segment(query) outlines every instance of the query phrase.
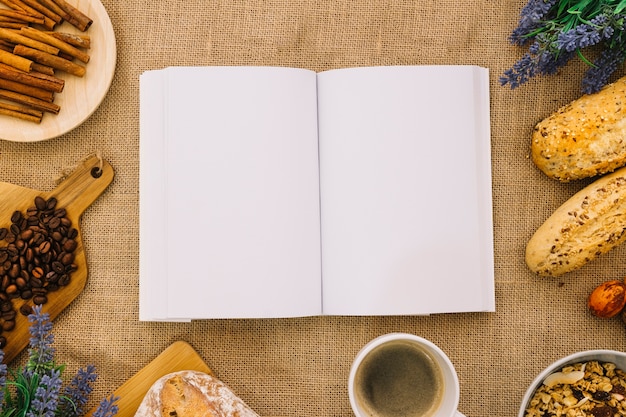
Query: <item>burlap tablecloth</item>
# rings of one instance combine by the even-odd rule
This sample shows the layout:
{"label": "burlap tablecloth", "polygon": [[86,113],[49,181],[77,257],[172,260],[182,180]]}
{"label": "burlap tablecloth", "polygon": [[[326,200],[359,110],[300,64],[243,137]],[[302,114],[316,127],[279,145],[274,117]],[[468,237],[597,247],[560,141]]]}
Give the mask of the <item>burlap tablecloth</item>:
{"label": "burlap tablecloth", "polygon": [[[457,368],[461,384],[460,411],[471,417],[515,416],[525,389],[538,372],[555,359],[578,350],[598,348],[625,349],[626,327],[618,320],[599,320],[587,313],[584,302],[590,290],[602,280],[626,277],[626,247],[619,248],[579,271],[559,279],[540,279],[528,271],[523,261],[524,246],[533,232],[556,207],[581,187],[584,183],[559,184],[540,173],[528,158],[530,131],[536,122],[580,94],[581,63],[575,61],[554,77],[537,79],[514,91],[499,86],[497,78],[525,52],[508,44],[507,37],[516,24],[523,0],[468,1],[432,0],[261,0],[255,1],[225,0],[103,0],[116,32],[118,53],[117,68],[111,89],[99,109],[84,124],[61,137],[38,143],[0,142],[0,180],[41,190],[51,190],[60,171],[98,150],[117,171],[113,184],[85,213],[81,224],[90,270],[87,288],[55,322],[57,359],[68,364],[69,370],[94,362],[99,372],[93,402],[110,393],[176,340],[187,340],[200,354],[211,368],[262,416],[351,416],[346,384],[350,363],[362,344],[385,332],[402,331],[424,336],[444,348]],[[427,317],[325,317],[271,320],[206,320],[189,324],[138,322],[139,76],[143,71],[171,65],[271,65],[301,67],[318,71],[340,67],[409,64],[475,64],[490,68],[497,313],[439,315]],[[441,170],[446,170],[446,155],[423,155],[440,160]],[[454,192],[455,183],[440,185],[448,192]],[[207,302],[219,295],[207,293]]]}

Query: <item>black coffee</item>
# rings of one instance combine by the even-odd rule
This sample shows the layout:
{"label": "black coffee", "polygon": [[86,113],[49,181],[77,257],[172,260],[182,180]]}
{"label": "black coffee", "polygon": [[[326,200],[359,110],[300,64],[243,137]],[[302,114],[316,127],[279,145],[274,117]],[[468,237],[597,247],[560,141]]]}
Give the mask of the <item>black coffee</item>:
{"label": "black coffee", "polygon": [[443,375],[441,370],[433,359],[426,351],[412,343],[401,341],[393,341],[375,348],[362,362],[355,376],[354,384],[355,388],[355,399],[366,415],[374,417],[430,417],[440,405],[443,394]]}

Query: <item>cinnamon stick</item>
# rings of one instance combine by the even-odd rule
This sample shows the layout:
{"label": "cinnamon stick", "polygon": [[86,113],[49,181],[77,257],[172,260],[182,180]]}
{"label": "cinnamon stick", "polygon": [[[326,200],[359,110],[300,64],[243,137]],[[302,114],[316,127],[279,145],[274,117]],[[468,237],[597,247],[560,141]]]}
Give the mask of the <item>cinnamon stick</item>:
{"label": "cinnamon stick", "polygon": [[66,21],[74,26],[78,29],[84,32],[90,27],[93,22],[93,20],[78,9],[68,3],[64,0],[52,0],[67,14],[61,15]]}
{"label": "cinnamon stick", "polygon": [[0,64],[0,78],[17,82],[60,94],[63,90],[65,82],[64,80],[56,77],[31,71],[29,74],[15,69],[5,64]]}
{"label": "cinnamon stick", "polygon": [[[51,19],[33,8],[27,4],[22,0],[9,0],[13,3],[14,7],[18,7],[22,10],[30,14],[38,17],[43,18],[43,26],[50,30],[54,29],[57,22]],[[5,1],[7,0],[2,0]]]}
{"label": "cinnamon stick", "polygon": [[10,66],[26,72],[31,72],[33,62],[28,59],[0,49],[0,63],[6,64]]}
{"label": "cinnamon stick", "polygon": [[52,102],[54,99],[54,93],[50,91],[44,90],[40,88],[10,80],[0,78],[0,89],[3,89],[19,93],[48,102]]}
{"label": "cinnamon stick", "polygon": [[40,73],[50,75],[48,76],[53,76],[55,75],[55,71],[52,67],[35,62],[33,62],[32,65],[32,71]]}
{"label": "cinnamon stick", "polygon": [[90,55],[67,43],[53,36],[31,27],[24,27],[19,32],[30,38],[47,44],[85,63],[89,63]]}
{"label": "cinnamon stick", "polygon": [[51,67],[80,77],[84,76],[86,72],[86,68],[83,66],[63,58],[35,49],[17,44],[12,52],[16,55],[30,59],[40,64],[46,65]]}
{"label": "cinnamon stick", "polygon": [[22,35],[16,31],[4,28],[0,28],[0,39],[6,40],[15,44],[19,44],[35,49],[54,55],[56,55],[59,53],[59,49],[55,47],[45,43]]}
{"label": "cinnamon stick", "polygon": [[60,110],[60,106],[59,105],[22,94],[14,92],[8,90],[0,89],[0,98],[2,98],[14,102],[30,106],[35,109],[56,114],[58,114]]}
{"label": "cinnamon stick", "polygon": [[11,9],[16,10],[24,11],[24,9],[22,8],[12,0],[0,0],[0,3],[4,4],[6,6]]}
{"label": "cinnamon stick", "polygon": [[37,123],[41,122],[43,116],[43,112],[27,107],[8,103],[0,102],[0,114],[6,115],[20,119],[29,121]]}
{"label": "cinnamon stick", "polygon": [[27,13],[15,10],[0,9],[0,15],[5,17],[14,19],[17,21],[32,23],[39,24],[44,24],[44,19]]}
{"label": "cinnamon stick", "polygon": [[63,20],[61,16],[50,9],[43,4],[36,0],[20,0],[24,3],[40,13],[46,17],[52,20],[57,24],[60,24]]}
{"label": "cinnamon stick", "polygon": [[64,32],[52,31],[48,31],[44,32],[59,39],[69,44],[79,48],[89,49],[91,46],[91,36],[84,34],[77,34]]}
{"label": "cinnamon stick", "polygon": [[9,29],[16,29],[18,30],[22,28],[23,27],[27,26],[27,23],[22,23],[10,22],[0,21],[0,28]]}
{"label": "cinnamon stick", "polygon": [[63,17],[66,13],[63,9],[58,6],[53,0],[38,0],[38,2],[52,12],[59,16],[63,21]]}

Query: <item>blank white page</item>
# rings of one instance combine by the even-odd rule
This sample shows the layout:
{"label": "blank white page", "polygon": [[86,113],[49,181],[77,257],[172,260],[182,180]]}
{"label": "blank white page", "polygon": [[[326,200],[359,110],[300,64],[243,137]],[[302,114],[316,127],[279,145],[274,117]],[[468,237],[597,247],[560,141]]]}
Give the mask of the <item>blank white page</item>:
{"label": "blank white page", "polygon": [[244,318],[316,315],[321,313],[320,286],[319,188],[316,95],[316,73],[307,70],[259,67],[168,67],[166,82],[167,100],[167,222],[162,226],[167,228],[168,280],[167,310],[170,318]]}
{"label": "blank white page", "polygon": [[321,197],[323,304],[324,313],[334,315],[389,315],[476,311],[491,311],[495,309],[494,295],[488,83],[487,70],[469,66],[420,66],[416,67],[385,67],[333,70],[318,74]]}
{"label": "blank white page", "polygon": [[140,80],[140,222],[140,227],[139,320],[154,320],[166,318],[158,315],[166,313],[160,309],[167,292],[165,270],[167,263],[165,244],[166,240],[162,226],[165,216],[166,198],[165,181],[166,177],[163,114],[164,97],[162,77],[162,71],[152,71],[142,74]]}

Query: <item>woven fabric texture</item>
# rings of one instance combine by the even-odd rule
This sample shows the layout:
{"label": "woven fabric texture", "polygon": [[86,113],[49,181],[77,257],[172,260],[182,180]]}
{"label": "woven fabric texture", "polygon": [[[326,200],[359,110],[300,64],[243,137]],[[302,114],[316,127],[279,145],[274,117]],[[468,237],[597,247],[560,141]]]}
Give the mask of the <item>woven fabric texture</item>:
{"label": "woven fabric texture", "polygon": [[[524,265],[524,247],[536,228],[563,202],[585,183],[558,183],[539,172],[529,158],[530,134],[535,123],[578,96],[584,64],[575,60],[554,76],[538,78],[515,90],[499,86],[498,77],[526,51],[509,44],[508,37],[525,2],[518,0],[351,0],[151,0],[102,0],[114,26],[118,51],[116,72],[109,92],[98,110],[82,125],[61,137],[37,143],[0,142],[0,181],[42,190],[51,190],[60,172],[97,150],[115,169],[115,181],[83,215],[81,226],[89,267],[88,283],[82,294],[54,321],[58,361],[67,363],[69,372],[89,362],[96,365],[99,375],[92,400],[107,396],[177,339],[189,342],[220,378],[262,416],[352,416],[346,388],[351,359],[366,342],[382,333],[403,331],[429,338],[447,352],[457,369],[461,385],[460,411],[470,417],[515,416],[525,390],[536,374],[551,362],[574,351],[597,348],[625,350],[626,328],[619,320],[600,320],[589,315],[584,304],[589,291],[602,281],[626,277],[626,247],[618,248],[576,272],[555,280],[535,277]],[[447,314],[419,317],[321,317],[267,320],[207,320],[188,323],[147,323],[138,321],[139,201],[139,75],[144,71],[172,65],[266,65],[300,67],[319,71],[343,67],[418,64],[476,64],[490,69],[493,188],[497,312],[474,314]],[[423,155],[438,160],[442,171],[449,168],[445,155]],[[455,193],[455,183],[441,183],[442,192]],[[219,295],[206,293],[206,302]]]}

